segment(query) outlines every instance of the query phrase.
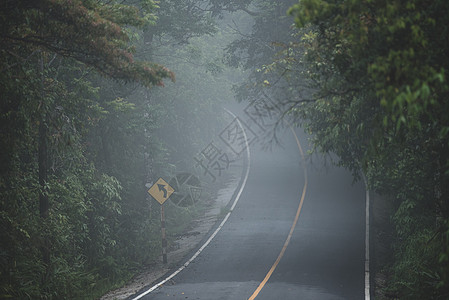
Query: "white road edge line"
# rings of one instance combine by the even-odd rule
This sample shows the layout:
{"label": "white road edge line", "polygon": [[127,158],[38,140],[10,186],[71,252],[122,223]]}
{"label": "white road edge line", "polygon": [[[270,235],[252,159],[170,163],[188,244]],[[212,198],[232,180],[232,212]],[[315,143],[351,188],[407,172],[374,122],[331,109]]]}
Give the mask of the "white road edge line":
{"label": "white road edge line", "polygon": [[250,165],[250,153],[248,141],[245,131],[240,121],[235,114],[226,109],[225,109],[228,113],[232,115],[237,121],[242,130],[245,140],[247,156],[247,166],[245,176],[243,182],[239,191],[229,211],[218,227],[209,238],[193,256],[185,263],[168,277],[134,298],[131,300],[138,300],[162,286],[173,278],[187,267],[190,263],[194,261],[199,254],[204,250],[218,233],[224,225],[230,216],[238,201],[244,189],[249,175]]}
{"label": "white road edge line", "polygon": [[370,300],[370,196],[367,182],[366,178],[362,172],[362,176],[365,184],[366,193],[365,212],[365,219],[366,217],[365,224],[365,300]]}

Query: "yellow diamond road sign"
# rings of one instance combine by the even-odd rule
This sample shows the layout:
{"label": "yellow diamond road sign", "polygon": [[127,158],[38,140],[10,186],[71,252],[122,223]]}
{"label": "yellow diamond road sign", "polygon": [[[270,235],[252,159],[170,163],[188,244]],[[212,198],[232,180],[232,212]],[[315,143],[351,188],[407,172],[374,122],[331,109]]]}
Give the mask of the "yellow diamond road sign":
{"label": "yellow diamond road sign", "polygon": [[174,191],[174,190],[166,181],[161,178],[159,178],[157,182],[151,186],[151,187],[148,191],[149,194],[157,201],[162,205],[171,195]]}

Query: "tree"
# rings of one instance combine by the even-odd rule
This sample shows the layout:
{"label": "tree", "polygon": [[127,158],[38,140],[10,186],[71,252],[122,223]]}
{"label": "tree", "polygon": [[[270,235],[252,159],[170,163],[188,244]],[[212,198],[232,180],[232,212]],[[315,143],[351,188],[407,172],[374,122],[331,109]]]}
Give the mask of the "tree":
{"label": "tree", "polygon": [[[150,24],[155,20],[151,12],[156,6],[152,0],[143,0],[139,3],[144,15],[141,15],[137,7],[113,1],[107,4],[101,1],[92,0],[88,1],[52,1],[48,0],[34,1],[22,1],[6,1],[1,9],[2,19],[2,31],[0,35],[2,42],[2,70],[18,64],[17,59],[23,61],[31,58],[39,49],[60,55],[67,58],[73,58],[94,68],[104,74],[113,78],[125,81],[138,81],[147,86],[161,84],[162,79],[168,77],[174,78],[172,73],[167,69],[154,63],[134,61],[132,54],[134,50],[129,44],[129,33],[125,26],[141,27]],[[28,56],[23,57],[22,50],[28,50]]]}
{"label": "tree", "polygon": [[314,142],[323,152],[337,152],[341,163],[356,172],[360,167],[367,176],[371,189],[393,197],[395,209],[392,213],[395,226],[395,264],[391,271],[390,289],[400,297],[419,299],[426,297],[442,299],[448,296],[447,241],[449,197],[447,187],[449,182],[448,133],[447,98],[449,87],[446,75],[448,70],[447,47],[442,41],[448,38],[447,16],[439,13],[448,9],[447,1],[361,1],[326,1],[304,0],[293,6],[290,11],[297,25],[302,28],[302,46],[305,50],[307,77],[315,83],[314,101],[290,112],[303,117],[309,129],[314,135]]}
{"label": "tree", "polygon": [[122,82],[138,82],[146,86],[161,85],[164,78],[174,79],[174,74],[164,67],[153,63],[134,60],[129,36],[133,34],[132,28],[146,26],[155,20],[150,11],[156,7],[153,1],[140,1],[138,7],[116,1],[25,1],[7,1],[0,6],[1,71],[1,141],[3,149],[1,157],[1,218],[2,230],[1,264],[2,294],[16,297],[53,298],[79,297],[100,272],[92,271],[99,258],[106,257],[98,269],[114,265],[106,259],[115,251],[117,218],[121,213],[121,185],[116,178],[100,172],[87,160],[83,134],[107,112],[95,101],[99,91],[87,79],[93,71]]}

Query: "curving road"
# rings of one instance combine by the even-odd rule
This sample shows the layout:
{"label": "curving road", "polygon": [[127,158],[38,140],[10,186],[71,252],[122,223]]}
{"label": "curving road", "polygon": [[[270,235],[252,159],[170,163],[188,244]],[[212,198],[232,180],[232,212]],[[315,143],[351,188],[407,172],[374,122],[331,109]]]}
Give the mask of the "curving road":
{"label": "curving road", "polygon": [[[251,159],[249,176],[239,201],[226,223],[213,240],[191,264],[171,280],[161,287],[142,297],[141,299],[200,299],[204,300],[227,299],[287,300],[294,299],[318,300],[335,299],[364,299],[364,235],[365,231],[364,206],[365,192],[362,183],[353,185],[351,175],[345,170],[335,167],[325,167],[323,163],[316,158],[304,161],[301,156],[294,134],[290,131],[286,131],[282,138],[283,147],[276,147],[270,152],[264,152],[255,147],[251,147]],[[294,221],[306,182],[307,177],[306,193],[299,217],[288,246],[277,264],[276,261],[283,248]],[[266,283],[261,285],[271,268],[272,272]],[[300,135],[298,130],[299,141],[305,145],[305,137]],[[259,294],[255,293],[259,286]]]}

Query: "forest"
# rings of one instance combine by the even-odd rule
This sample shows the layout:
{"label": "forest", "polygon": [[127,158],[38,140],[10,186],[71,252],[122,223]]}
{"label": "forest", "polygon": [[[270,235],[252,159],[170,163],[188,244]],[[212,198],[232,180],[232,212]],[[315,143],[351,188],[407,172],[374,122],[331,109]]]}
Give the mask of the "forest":
{"label": "forest", "polygon": [[[365,180],[368,189],[388,201],[387,224],[378,224],[388,256],[376,265],[374,278],[385,278],[382,282],[373,281],[373,296],[377,299],[447,299],[449,295],[449,63],[449,3],[445,0],[298,0],[279,1],[267,0],[4,0],[0,5],[0,221],[1,227],[0,266],[0,299],[97,299],[106,292],[125,283],[142,269],[161,257],[159,208],[148,199],[146,184],[164,176],[169,178],[178,171],[194,170],[194,156],[218,133],[225,121],[221,106],[234,102],[260,102],[260,110],[278,117],[267,136],[268,142],[276,142],[276,133],[285,120],[309,132],[314,152],[335,157],[333,162],[352,171],[355,180]],[[173,233],[197,213],[184,208],[171,207]]]}

